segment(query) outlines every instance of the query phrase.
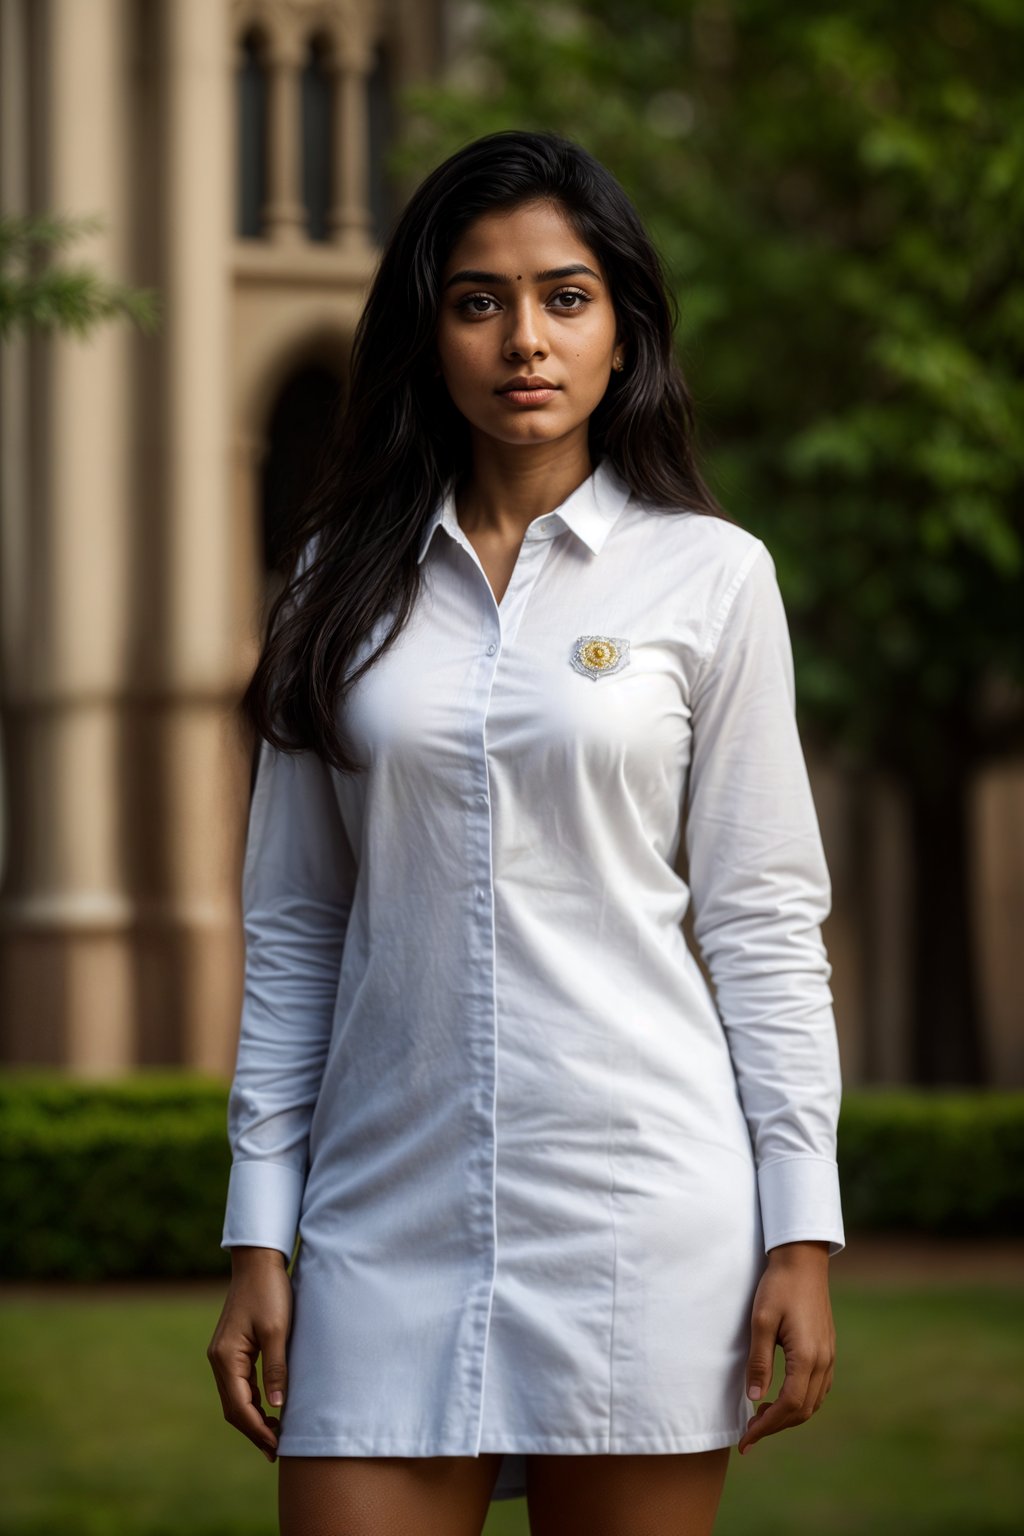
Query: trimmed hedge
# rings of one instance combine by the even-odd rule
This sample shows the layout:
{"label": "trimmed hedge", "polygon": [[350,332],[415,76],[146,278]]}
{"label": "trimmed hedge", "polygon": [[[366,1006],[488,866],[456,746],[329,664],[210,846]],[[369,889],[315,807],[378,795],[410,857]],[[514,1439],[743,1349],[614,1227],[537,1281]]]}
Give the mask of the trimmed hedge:
{"label": "trimmed hedge", "polygon": [[227,1087],[223,1081],[183,1072],[152,1070],[114,1081],[88,1081],[39,1072],[18,1072],[0,1080],[0,1276],[6,1279],[56,1278],[89,1281],[108,1278],[230,1276],[230,1255],[219,1247],[230,1158],[226,1128]]}
{"label": "trimmed hedge", "polygon": [[[226,1129],[226,1082],[184,1071],[153,1069],[114,1081],[83,1080],[37,1070],[10,1071],[0,1082],[0,1277],[19,1280],[62,1279],[228,1277],[231,1258],[219,1248],[230,1159]],[[839,1159],[847,1240],[859,1231],[921,1232],[954,1236],[1020,1235],[1024,1228],[1024,1092],[885,1089],[846,1090],[839,1129]]]}
{"label": "trimmed hedge", "polygon": [[838,1133],[838,1151],[845,1227],[848,1231],[899,1231],[951,1236],[1024,1237],[1024,1090],[848,1089],[844,1095]]}

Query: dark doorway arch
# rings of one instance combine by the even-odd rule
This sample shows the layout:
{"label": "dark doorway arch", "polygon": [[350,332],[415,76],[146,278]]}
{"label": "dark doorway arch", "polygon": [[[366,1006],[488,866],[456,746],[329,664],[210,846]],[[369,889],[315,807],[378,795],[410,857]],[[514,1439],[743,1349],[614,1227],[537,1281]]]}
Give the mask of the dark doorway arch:
{"label": "dark doorway arch", "polygon": [[262,467],[260,505],[263,564],[267,574],[280,569],[285,545],[295,514],[320,471],[332,427],[344,405],[346,381],[339,373],[321,363],[308,364],[292,373],[281,388],[270,413],[265,438],[267,448]]}

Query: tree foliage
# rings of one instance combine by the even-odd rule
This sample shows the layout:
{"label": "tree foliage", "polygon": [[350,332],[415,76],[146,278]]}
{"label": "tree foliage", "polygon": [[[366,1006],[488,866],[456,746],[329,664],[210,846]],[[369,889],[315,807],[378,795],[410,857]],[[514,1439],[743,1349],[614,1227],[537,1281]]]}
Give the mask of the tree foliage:
{"label": "tree foliage", "polygon": [[771,543],[792,619],[802,702],[809,726],[856,762],[878,762],[919,783],[1020,744],[1024,731],[1022,610],[1024,418],[1024,96],[1024,9],[1013,0],[865,0],[785,6],[777,0],[595,0],[572,6],[532,0],[482,0],[477,25],[443,81],[408,93],[413,126],[395,168],[417,175],[465,140],[499,127],[544,127],[572,135],[611,167],[635,199],[663,254],[681,309],[679,352],[697,401],[710,477],[729,512]]}
{"label": "tree foliage", "polygon": [[30,332],[68,332],[84,337],[98,325],[115,316],[128,316],[148,335],[157,329],[159,321],[158,296],[154,290],[137,290],[123,284],[107,282],[88,266],[67,267],[53,260],[52,252],[60,251],[82,235],[105,227],[100,216],[0,215],[0,343],[18,329]]}

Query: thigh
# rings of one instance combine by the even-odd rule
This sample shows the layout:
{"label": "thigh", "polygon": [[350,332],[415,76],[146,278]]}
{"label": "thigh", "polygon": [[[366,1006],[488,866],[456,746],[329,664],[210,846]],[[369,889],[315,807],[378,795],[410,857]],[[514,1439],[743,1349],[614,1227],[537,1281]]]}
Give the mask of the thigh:
{"label": "thigh", "polygon": [[279,1457],[278,1499],[280,1536],[395,1536],[480,1536],[503,1457],[496,1452],[473,1457]]}
{"label": "thigh", "polygon": [[680,1536],[710,1536],[717,1515],[731,1447],[725,1447],[704,1452],[624,1455],[528,1455],[527,1460],[527,1491],[531,1536]]}

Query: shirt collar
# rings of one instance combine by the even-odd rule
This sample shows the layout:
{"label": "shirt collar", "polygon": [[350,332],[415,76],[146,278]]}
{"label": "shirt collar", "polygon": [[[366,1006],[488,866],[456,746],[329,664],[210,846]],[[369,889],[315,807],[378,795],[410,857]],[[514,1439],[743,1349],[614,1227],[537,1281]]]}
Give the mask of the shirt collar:
{"label": "shirt collar", "polygon": [[[531,521],[526,536],[530,538],[553,537],[569,528],[595,555],[599,552],[614,523],[630,496],[630,489],[606,456],[583,482],[557,507]],[[454,490],[450,489],[441,496],[423,528],[417,560],[422,563],[437,528],[442,525],[455,540],[465,539],[456,516]]]}

